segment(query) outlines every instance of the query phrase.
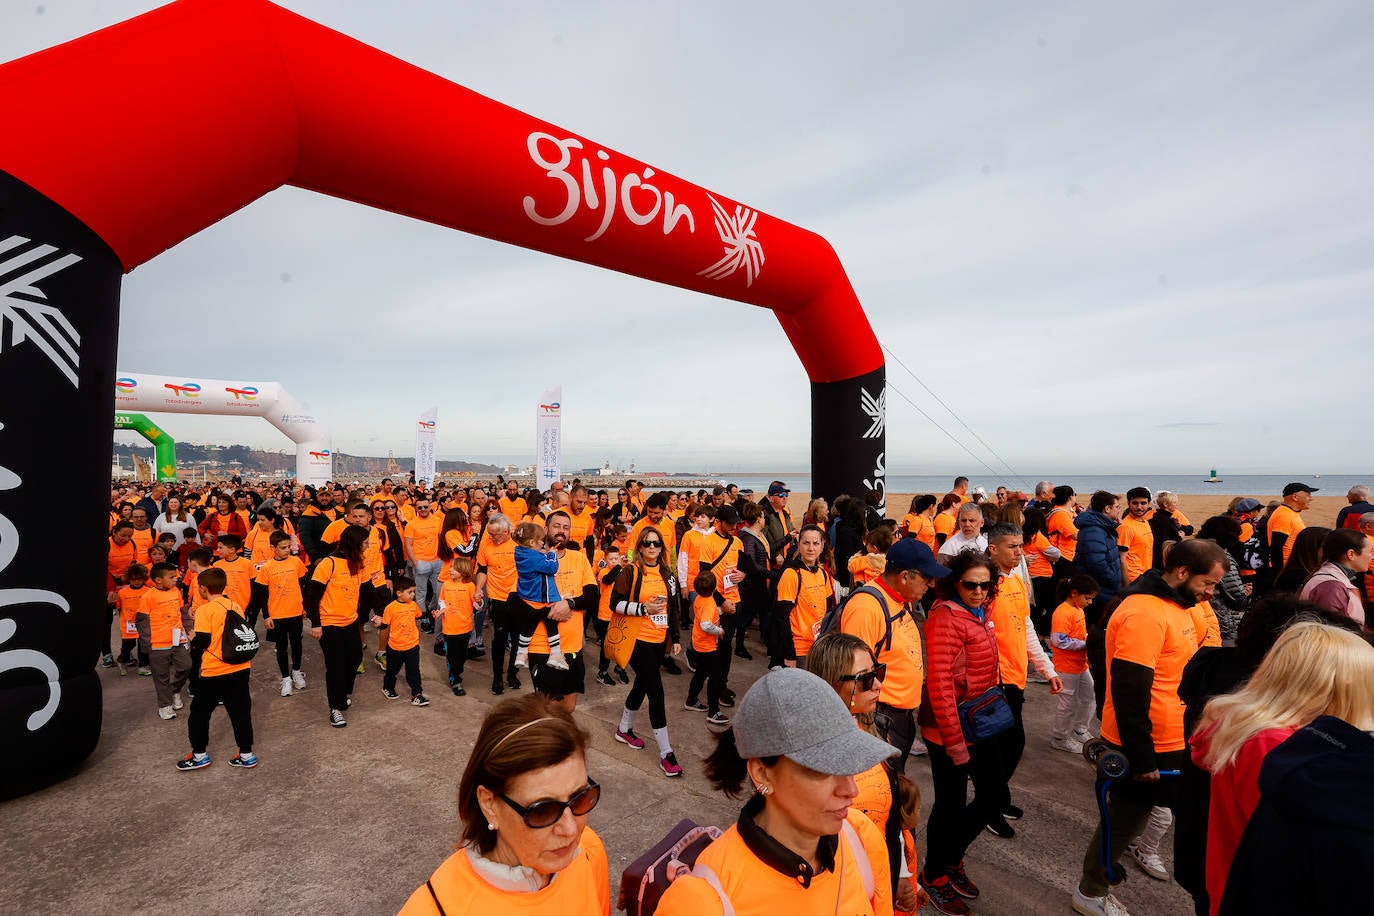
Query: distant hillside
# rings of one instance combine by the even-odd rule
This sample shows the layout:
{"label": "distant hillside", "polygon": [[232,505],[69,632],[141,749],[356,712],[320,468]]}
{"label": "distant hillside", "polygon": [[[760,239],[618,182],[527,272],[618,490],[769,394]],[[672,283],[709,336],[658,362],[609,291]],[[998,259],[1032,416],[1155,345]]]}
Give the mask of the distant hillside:
{"label": "distant hillside", "polygon": [[[255,475],[272,475],[280,471],[293,472],[295,467],[295,453],[252,449],[242,445],[222,446],[177,442],[177,465],[182,469],[205,467],[211,477],[218,471]],[[414,465],[412,456],[396,456],[393,460],[386,457],[356,456],[335,450],[334,455],[335,478],[358,475],[406,474]],[[436,460],[436,470],[440,472],[470,472],[480,475],[493,476],[501,472],[501,468],[487,464],[459,461]],[[127,468],[132,454],[148,457],[151,446],[136,446],[114,443],[114,453]],[[388,467],[392,461],[396,467]]]}

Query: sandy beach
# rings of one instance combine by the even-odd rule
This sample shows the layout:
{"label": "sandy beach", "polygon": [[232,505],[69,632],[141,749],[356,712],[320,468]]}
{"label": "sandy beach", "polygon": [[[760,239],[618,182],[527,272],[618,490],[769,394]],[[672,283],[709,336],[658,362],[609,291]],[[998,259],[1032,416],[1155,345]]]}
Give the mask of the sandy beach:
{"label": "sandy beach", "polygon": [[[1179,494],[1180,509],[1196,527],[1207,518],[1223,512],[1235,496],[1231,495],[1195,494]],[[1313,496],[1312,506],[1302,515],[1308,526],[1332,527],[1339,510],[1348,504],[1344,495]],[[887,493],[887,514],[891,518],[900,520],[905,514],[915,494],[909,493]],[[795,519],[799,519],[804,515],[810,496],[793,492],[789,498],[789,507]],[[1264,503],[1282,498],[1277,494],[1257,494],[1249,494]],[[1078,498],[1081,504],[1086,504],[1089,494],[1081,494]]]}

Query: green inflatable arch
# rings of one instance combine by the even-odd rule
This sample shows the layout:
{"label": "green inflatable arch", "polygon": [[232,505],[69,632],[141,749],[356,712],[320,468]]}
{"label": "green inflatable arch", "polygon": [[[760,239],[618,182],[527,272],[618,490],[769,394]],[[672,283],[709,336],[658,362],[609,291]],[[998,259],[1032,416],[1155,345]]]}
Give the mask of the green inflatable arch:
{"label": "green inflatable arch", "polygon": [[131,430],[139,433],[153,445],[155,453],[157,480],[167,482],[176,480],[175,440],[144,414],[116,412],[114,416],[114,429],[119,430]]}

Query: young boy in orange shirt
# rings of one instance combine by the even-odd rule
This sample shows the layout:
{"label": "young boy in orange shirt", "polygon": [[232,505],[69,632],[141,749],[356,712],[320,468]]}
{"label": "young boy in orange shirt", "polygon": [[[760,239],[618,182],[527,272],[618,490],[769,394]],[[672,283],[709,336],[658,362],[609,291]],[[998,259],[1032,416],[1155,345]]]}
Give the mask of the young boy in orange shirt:
{"label": "young boy in orange shirt", "polygon": [[192,751],[175,764],[178,770],[189,771],[211,765],[208,749],[210,719],[215,709],[222,703],[231,721],[238,752],[228,763],[234,768],[253,768],[259,763],[253,751],[254,736],[251,715],[251,696],[249,688],[251,661],[227,661],[223,658],[226,628],[230,613],[241,614],[242,608],[224,595],[227,577],[221,568],[211,567],[199,574],[197,587],[202,601],[195,615],[195,634],[191,643],[192,673],[195,685],[188,723],[188,736]]}
{"label": "young boy in orange shirt", "polygon": [[151,588],[146,589],[135,618],[141,654],[148,658],[154,686],[159,718],[166,720],[176,718],[178,710],[184,707],[179,693],[186,685],[191,667],[190,642],[183,613],[182,597],[177,586],[178,573],[174,564],[158,562],[150,571]]}
{"label": "young boy in orange shirt", "polygon": [[217,561],[212,565],[225,571],[227,584],[223,594],[241,609],[247,608],[251,600],[251,584],[255,571],[253,564],[241,557],[243,541],[239,535],[225,534],[220,536],[216,549]]}
{"label": "young boy in orange shirt", "polygon": [[148,654],[139,644],[136,616],[144,596],[149,575],[149,568],[139,563],[131,563],[125,573],[126,584],[117,591],[117,602],[121,648],[117,660],[120,676],[125,676],[127,667],[135,666],[135,650],[137,650],[137,673],[141,676],[151,676]]}
{"label": "young boy in orange shirt", "polygon": [[866,534],[864,541],[867,550],[866,554],[857,554],[849,559],[848,570],[852,579],[852,588],[857,588],[873,581],[881,575],[885,569],[886,553],[891,547],[895,539],[892,525],[881,525]]}
{"label": "young boy in orange shirt", "polygon": [[399,698],[395,688],[402,665],[405,669],[407,682],[412,694],[411,706],[428,706],[429,701],[422,692],[419,645],[420,636],[417,622],[422,612],[415,600],[416,589],[414,579],[399,575],[394,581],[396,599],[388,604],[380,616],[374,613],[371,618],[375,626],[389,630],[386,654],[387,665],[382,693],[389,699]]}
{"label": "young boy in orange shirt", "polygon": [[1076,754],[1082,752],[1082,743],[1091,737],[1089,727],[1095,708],[1094,682],[1087,663],[1085,610],[1098,595],[1099,588],[1092,576],[1078,574],[1060,583],[1061,603],[1052,614],[1050,639],[1053,650],[1053,661],[1063,683],[1050,735],[1050,744],[1053,748]]}
{"label": "young boy in orange shirt", "polygon": [[466,696],[462,681],[467,653],[467,647],[474,628],[474,611],[476,596],[474,563],[470,557],[454,556],[450,566],[450,576],[441,586],[438,599],[437,626],[444,643],[450,688],[455,696]]}
{"label": "young boy in orange shirt", "polygon": [[[725,661],[730,647],[719,639],[723,634],[720,606],[724,599],[716,591],[717,580],[713,573],[709,570],[699,572],[694,582],[695,597],[693,604],[692,645],[697,654],[697,660],[684,708],[690,711],[706,711],[708,724],[719,726],[729,725],[729,719],[720,712],[720,700],[725,678]],[[703,684],[707,690],[707,705],[700,703],[699,695]]]}
{"label": "young boy in orange shirt", "polygon": [[255,625],[258,613],[265,611],[268,639],[276,644],[276,656],[281,677],[280,696],[291,696],[294,689],[304,689],[305,681],[301,668],[303,649],[303,600],[302,583],[308,572],[303,562],[290,552],[294,543],[291,535],[283,531],[275,531],[270,536],[272,557],[259,566],[251,586],[252,596],[247,615],[250,625]]}

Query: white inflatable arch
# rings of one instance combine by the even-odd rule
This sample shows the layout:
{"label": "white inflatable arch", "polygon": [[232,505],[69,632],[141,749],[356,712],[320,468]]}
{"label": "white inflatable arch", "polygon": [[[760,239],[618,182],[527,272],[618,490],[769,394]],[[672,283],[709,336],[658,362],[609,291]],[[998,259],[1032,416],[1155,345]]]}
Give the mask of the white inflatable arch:
{"label": "white inflatable arch", "polygon": [[296,478],[299,483],[318,485],[332,479],[332,435],[304,405],[275,382],[249,382],[217,379],[172,377],[118,370],[115,381],[115,410],[120,411],[162,412],[203,415],[263,417],[296,444]]}

